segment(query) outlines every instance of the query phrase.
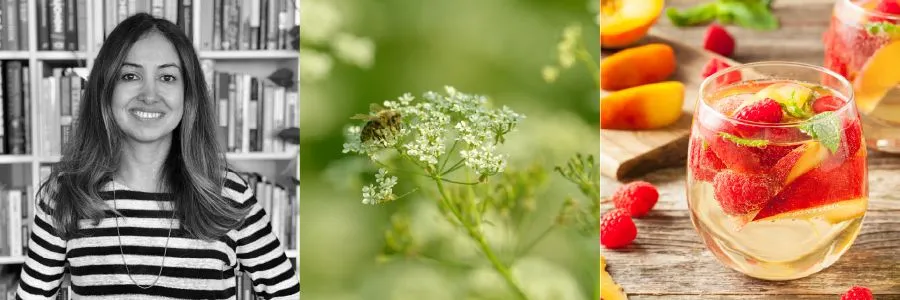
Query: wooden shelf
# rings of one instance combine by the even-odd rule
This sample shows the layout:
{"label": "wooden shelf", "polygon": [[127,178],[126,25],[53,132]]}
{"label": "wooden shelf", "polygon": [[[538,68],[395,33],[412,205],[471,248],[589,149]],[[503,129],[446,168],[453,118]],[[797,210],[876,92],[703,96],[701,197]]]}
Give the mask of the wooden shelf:
{"label": "wooden shelf", "polygon": [[256,60],[263,59],[299,59],[299,52],[296,50],[242,50],[240,51],[200,51],[198,55],[200,59],[232,59],[236,60],[247,59],[252,59]]}
{"label": "wooden shelf", "polygon": [[33,161],[33,156],[29,155],[0,155],[0,164],[9,164],[28,163],[32,161]]}
{"label": "wooden shelf", "polygon": [[38,51],[35,55],[37,59],[42,60],[80,60],[87,59],[87,54],[83,51]]}
{"label": "wooden shelf", "polygon": [[22,256],[2,256],[4,257],[0,257],[0,265],[19,264],[25,263],[24,262],[26,257]]}
{"label": "wooden shelf", "polygon": [[30,55],[28,51],[0,51],[0,60],[22,60],[29,59]]}

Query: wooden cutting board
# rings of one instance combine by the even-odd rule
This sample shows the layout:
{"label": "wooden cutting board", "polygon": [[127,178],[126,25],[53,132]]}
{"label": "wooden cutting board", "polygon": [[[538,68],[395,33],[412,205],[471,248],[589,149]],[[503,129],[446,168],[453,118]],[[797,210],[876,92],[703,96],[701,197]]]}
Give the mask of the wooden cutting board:
{"label": "wooden cutting board", "polygon": [[[652,43],[666,43],[674,49],[677,64],[676,71],[669,79],[682,82],[685,86],[685,96],[682,116],[676,123],[665,128],[653,130],[642,130],[638,131],[601,129],[600,161],[602,174],[620,181],[636,177],[661,168],[680,166],[686,164],[689,131],[692,120],[692,114],[698,97],[699,87],[702,81],[702,69],[711,58],[717,57],[732,65],[740,64],[732,60],[703,49],[699,46],[701,41],[682,42],[665,36],[653,30],[637,45]],[[603,49],[601,53],[601,59],[617,51]],[[601,96],[608,95],[608,91],[601,91]]]}

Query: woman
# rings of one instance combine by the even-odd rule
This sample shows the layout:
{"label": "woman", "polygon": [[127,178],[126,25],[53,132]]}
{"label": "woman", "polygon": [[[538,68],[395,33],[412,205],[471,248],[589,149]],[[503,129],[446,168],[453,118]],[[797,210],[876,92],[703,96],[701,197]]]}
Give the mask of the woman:
{"label": "woman", "polygon": [[282,245],[272,233],[268,217],[245,182],[227,168],[223,153],[215,139],[215,115],[195,50],[180,28],[168,21],[145,14],[137,14],[123,21],[113,30],[100,50],[87,82],[76,126],[62,158],[39,189],[28,253],[21,275],[17,295],[24,299],[48,299],[58,292],[65,268],[71,274],[72,292],[80,298],[127,299],[187,298],[192,299],[235,299],[235,267],[248,272],[257,294],[267,299],[299,299],[299,285],[295,269],[285,256]]}

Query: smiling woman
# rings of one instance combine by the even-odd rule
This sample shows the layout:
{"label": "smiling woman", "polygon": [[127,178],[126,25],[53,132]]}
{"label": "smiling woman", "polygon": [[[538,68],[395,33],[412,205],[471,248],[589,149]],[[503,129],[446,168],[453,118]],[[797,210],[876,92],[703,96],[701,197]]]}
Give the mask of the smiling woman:
{"label": "smiling woman", "polygon": [[235,268],[248,273],[257,294],[267,299],[296,299],[300,292],[295,270],[284,254],[281,243],[272,232],[269,217],[246,182],[230,168],[215,137],[216,126],[212,104],[195,50],[181,29],[169,21],[142,13],[127,18],[112,31],[100,50],[87,81],[73,135],[47,180],[41,184],[37,197],[33,230],[17,296],[24,299],[50,299],[58,292],[64,273],[70,273],[72,292],[80,299],[173,299],[236,299]]}

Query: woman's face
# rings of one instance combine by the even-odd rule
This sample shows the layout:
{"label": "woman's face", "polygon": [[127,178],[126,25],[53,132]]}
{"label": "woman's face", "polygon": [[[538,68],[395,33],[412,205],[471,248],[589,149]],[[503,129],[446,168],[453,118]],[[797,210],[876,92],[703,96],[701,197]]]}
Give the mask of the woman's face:
{"label": "woman's face", "polygon": [[151,143],[163,141],[171,141],[173,131],[182,119],[184,89],[180,59],[172,43],[159,33],[152,32],[145,35],[132,46],[117,76],[112,98],[112,109],[115,120],[130,141],[142,143]]}

